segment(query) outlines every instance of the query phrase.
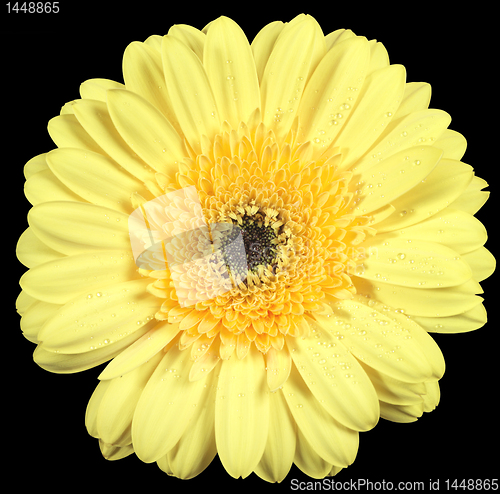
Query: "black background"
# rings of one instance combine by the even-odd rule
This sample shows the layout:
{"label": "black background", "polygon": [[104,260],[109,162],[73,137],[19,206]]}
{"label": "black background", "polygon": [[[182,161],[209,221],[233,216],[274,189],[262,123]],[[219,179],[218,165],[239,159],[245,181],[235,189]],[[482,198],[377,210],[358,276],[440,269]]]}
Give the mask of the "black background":
{"label": "black background", "polygon": [[[158,487],[167,489],[219,487],[223,489],[257,487],[263,491],[290,491],[291,479],[310,480],[294,467],[281,485],[269,485],[253,474],[244,481],[231,479],[217,460],[198,478],[185,482],[167,476],[154,465],[143,464],[135,455],[116,462],[107,462],[101,456],[96,440],[88,436],[84,424],[85,409],[102,367],[74,375],[55,375],[42,370],[30,358],[35,346],[22,337],[13,303],[19,292],[17,279],[25,268],[17,262],[14,252],[17,238],[27,226],[26,216],[29,206],[22,193],[24,165],[31,157],[54,148],[46,130],[48,120],[58,114],[63,103],[78,98],[79,84],[89,78],[99,77],[122,81],[121,58],[127,43],[144,40],[151,34],[165,34],[172,24],[188,23],[200,29],[219,15],[228,15],[238,22],[251,40],[263,25],[274,20],[288,21],[302,11],[315,15],[325,34],[339,28],[350,28],[357,34],[382,41],[389,52],[391,62],[406,65],[408,81],[428,81],[434,90],[430,107],[447,110],[454,119],[449,127],[465,135],[469,145],[464,158],[495,192],[495,173],[498,166],[496,114],[498,110],[495,63],[498,58],[486,14],[472,9],[466,12],[415,3],[394,8],[332,2],[281,9],[254,2],[232,3],[229,9],[220,4],[153,2],[59,2],[59,14],[7,14],[6,1],[2,5],[2,44],[3,192],[7,225],[3,238],[8,277],[4,276],[3,331],[3,396],[2,419],[5,474],[14,476],[19,487],[56,489],[91,488],[96,490]],[[454,335],[434,335],[445,356],[447,368],[441,383],[441,402],[437,409],[411,424],[395,424],[382,420],[373,431],[361,434],[359,454],[353,465],[339,474],[335,480],[365,479],[386,482],[440,480],[443,489],[446,479],[478,479],[498,477],[498,342],[494,284],[491,278],[482,283],[490,321],[484,328],[470,333]],[[494,253],[496,200],[494,196],[478,215],[491,233],[487,247]]]}

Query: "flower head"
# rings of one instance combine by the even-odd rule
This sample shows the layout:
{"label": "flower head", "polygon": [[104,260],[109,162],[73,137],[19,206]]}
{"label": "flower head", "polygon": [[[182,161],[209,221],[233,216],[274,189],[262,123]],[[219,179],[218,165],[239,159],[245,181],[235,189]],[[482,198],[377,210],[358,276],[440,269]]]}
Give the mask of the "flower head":
{"label": "flower head", "polygon": [[129,44],[123,57],[124,84],[96,78],[81,84],[81,99],[66,104],[48,126],[57,149],[33,158],[26,166],[26,194],[33,206],[28,218],[30,225],[19,241],[18,258],[30,269],[22,278],[19,305],[27,338],[38,344],[34,358],[41,367],[57,373],[79,372],[108,361],[87,409],[86,424],[107,459],[118,459],[133,453],[172,475],[189,479],[205,469],[217,453],[229,475],[246,477],[253,471],[267,481],[282,481],[294,461],[306,474],[318,478],[335,474],[355,461],[359,432],[373,428],[380,417],[399,422],[413,421],[437,405],[445,360],[429,332],[463,332],[478,328],[486,322],[479,283],[494,271],[494,259],[484,247],[486,230],[473,215],[486,201],[485,182],[474,175],[472,167],[461,162],[466,139],[447,128],[451,119],[444,111],[428,109],[431,88],[425,83],[407,83],[404,67],[390,64],[384,45],[341,29],[325,36],[315,19],[301,14],[289,23],[274,22],[264,27],[250,45],[238,24],[222,16],[201,31],[186,25],[173,26],[167,35]]}

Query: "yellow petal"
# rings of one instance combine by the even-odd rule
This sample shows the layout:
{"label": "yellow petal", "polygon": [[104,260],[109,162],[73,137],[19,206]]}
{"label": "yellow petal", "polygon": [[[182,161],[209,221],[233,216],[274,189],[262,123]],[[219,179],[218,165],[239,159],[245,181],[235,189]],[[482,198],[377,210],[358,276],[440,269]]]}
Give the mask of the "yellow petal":
{"label": "yellow petal", "polygon": [[32,268],[44,263],[47,262],[64,257],[62,254],[52,249],[40,240],[38,238],[34,233],[32,228],[27,228],[20,236],[16,249],[16,254],[19,261],[27,267]]}
{"label": "yellow petal", "polygon": [[320,456],[314,448],[308,441],[300,429],[297,432],[297,444],[295,452],[294,462],[301,471],[311,478],[322,479],[332,470],[332,464],[328,462]]}
{"label": "yellow petal", "polygon": [[390,65],[389,56],[387,50],[383,44],[374,40],[370,40],[370,61],[367,73],[369,74],[375,71],[386,67]]}
{"label": "yellow petal", "polygon": [[343,166],[348,167],[355,163],[374,143],[390,122],[400,103],[404,92],[406,75],[404,67],[397,65],[393,65],[376,71],[367,77],[361,87],[357,87],[359,94],[355,104],[346,123],[341,130],[335,142],[335,146],[340,146],[344,155]]}
{"label": "yellow petal", "polygon": [[180,329],[183,330],[189,329],[199,325],[200,321],[204,317],[204,313],[197,310],[193,309],[184,316],[180,323]]}
{"label": "yellow petal", "polygon": [[33,205],[51,201],[75,201],[84,202],[84,199],[80,196],[76,194],[59,180],[49,168],[33,175],[26,181],[24,189],[26,197],[30,202]]}
{"label": "yellow petal", "polygon": [[260,477],[269,482],[281,482],[287,475],[292,465],[295,453],[296,439],[296,426],[283,395],[281,392],[270,393],[270,406],[269,429],[267,441],[265,449],[261,459],[254,472]]}
{"label": "yellow petal", "polygon": [[119,250],[125,250],[130,249],[130,241],[128,227],[128,216],[118,211],[95,205],[75,202],[54,201],[37,205],[31,209],[28,215],[28,221],[36,237],[49,247],[57,251],[68,255],[104,249]]}
{"label": "yellow petal", "polygon": [[266,382],[266,375],[264,359],[261,353],[252,347],[244,359],[232,359],[222,361],[215,406],[215,429],[218,454],[223,465],[229,474],[235,478],[241,477],[245,478],[254,470],[261,458],[267,441],[269,418],[269,392]]}
{"label": "yellow petal", "polygon": [[63,304],[82,293],[86,294],[99,288],[103,288],[108,285],[123,282],[137,277],[137,268],[129,251],[105,251],[99,252],[82,254],[63,258],[48,262],[30,270],[21,277],[20,284],[27,292],[36,298],[50,303]]}
{"label": "yellow petal", "polygon": [[423,408],[424,412],[431,412],[436,408],[439,403],[440,399],[440,391],[439,384],[436,380],[435,382],[426,382],[425,384],[426,388],[426,392],[423,396]]}
{"label": "yellow petal", "polygon": [[354,37],[356,37],[355,33],[349,29],[338,29],[325,36],[325,40],[328,51],[338,44]]}
{"label": "yellow petal", "polygon": [[487,322],[487,314],[483,304],[479,303],[474,307],[462,313],[446,317],[425,317],[413,316],[413,320],[429,332],[444,333],[460,333],[472,331],[481,327]]}
{"label": "yellow petal", "polygon": [[[341,466],[347,466],[354,461],[358,446],[358,433],[350,428],[343,425],[334,419],[311,393],[312,386],[307,385],[295,367],[293,365],[290,377],[285,384],[282,391],[291,413],[299,429],[316,453],[320,455],[325,461]],[[334,392],[329,400],[344,401],[350,399],[339,393],[337,399]],[[352,408],[350,413],[355,413],[356,408]]]}
{"label": "yellow petal", "polygon": [[482,223],[470,214],[449,207],[428,219],[406,228],[404,230],[394,231],[387,234],[380,234],[380,238],[386,238],[388,235],[394,238],[398,237],[413,240],[428,240],[435,241],[452,249],[458,253],[462,254],[473,251],[480,248],[487,241],[487,233]]}
{"label": "yellow petal", "polygon": [[106,391],[110,384],[110,380],[106,382],[100,382],[95,388],[87,405],[85,417],[85,424],[88,432],[91,436],[95,438],[99,438],[99,434],[97,428],[97,417],[100,404],[103,398]]}
{"label": "yellow petal", "polygon": [[181,437],[179,441],[166,455],[169,467],[172,474],[181,479],[190,479],[202,472],[211,462],[217,453],[215,438],[215,427],[214,423],[215,411],[215,398],[219,372],[217,369],[208,376],[205,387],[196,407],[196,412],[189,424],[185,432]]}
{"label": "yellow petal", "polygon": [[158,52],[161,52],[161,48],[162,36],[156,35],[150,35],[144,42],[144,43]]}
{"label": "yellow petal", "polygon": [[156,462],[157,464],[160,469],[168,475],[173,475],[173,473],[168,460],[168,454],[166,454],[159,458]]}
{"label": "yellow petal", "polygon": [[[420,382],[433,377],[432,366],[428,359],[432,352],[439,352],[437,345],[420,326],[407,319],[402,323],[389,316],[389,312],[383,312],[373,305],[367,306],[361,298],[356,300],[344,300],[335,304],[333,313],[330,317],[322,316],[316,316],[318,323],[324,328],[330,331],[346,345],[358,360],[382,373],[401,381],[410,382]],[[422,347],[418,343],[418,336],[424,338]]]}
{"label": "yellow petal", "polygon": [[[370,169],[377,163],[396,153],[396,152],[421,145],[433,145],[436,138],[442,135],[451,121],[451,117],[446,113],[440,110],[426,110],[418,112],[414,112],[399,120],[393,120],[374,147],[369,150],[364,157],[359,160],[355,165],[352,171],[356,173],[361,173],[365,170]],[[402,176],[399,178],[402,180],[406,177]]]}
{"label": "yellow petal", "polygon": [[162,45],[162,57],[164,74],[168,91],[176,117],[187,140],[196,153],[201,153],[200,135],[205,135],[211,140],[220,129],[220,121],[216,103],[204,67],[196,54],[181,41],[174,37],[168,35],[163,38]]}
{"label": "yellow petal", "polygon": [[202,318],[200,318],[199,322],[198,331],[201,333],[207,333],[213,329],[218,325],[220,321],[221,320],[216,318],[212,315],[210,311],[206,311]]}
{"label": "yellow petal", "polygon": [[54,175],[71,190],[91,203],[110,208],[126,213],[131,212],[130,197],[131,191],[143,191],[144,187],[141,182],[120,169],[116,163],[103,155],[80,149],[64,148],[51,151],[47,156],[47,162]]}
{"label": "yellow petal", "polygon": [[394,116],[395,120],[414,112],[418,112],[427,109],[429,105],[431,97],[431,86],[427,83],[417,82],[406,83],[403,96],[401,103]]}
{"label": "yellow petal", "polygon": [[102,454],[105,459],[109,461],[113,461],[121,459],[134,453],[133,447],[132,443],[122,447],[112,444],[106,443],[100,439],[99,442],[99,446]]}
{"label": "yellow petal", "polygon": [[126,89],[136,94],[148,102],[170,122],[177,132],[181,132],[175,113],[174,107],[170,98],[164,76],[161,55],[159,51],[145,43],[133,42],[125,49],[123,60],[123,70],[125,85]]}
{"label": "yellow petal", "polygon": [[369,216],[370,216],[370,221],[369,225],[371,226],[379,223],[390,216],[391,214],[395,212],[395,207],[390,204],[388,204],[376,210],[371,212]]}
{"label": "yellow petal", "polygon": [[220,360],[219,347],[220,349],[220,340],[213,341],[215,337],[210,338],[203,334],[192,346],[192,350],[199,354],[200,351],[206,352],[196,359],[192,366],[190,373],[190,381],[198,380],[212,371]]}
{"label": "yellow petal", "polygon": [[60,115],[73,115],[73,113],[72,106],[75,100],[68,102],[62,106],[60,111]]}
{"label": "yellow petal", "polygon": [[463,255],[463,259],[468,263],[472,271],[474,280],[479,282],[491,276],[495,270],[496,266],[496,260],[492,254],[485,247],[481,247],[476,250],[467,253]]}
{"label": "yellow petal", "polygon": [[101,149],[97,144],[89,135],[78,121],[75,115],[71,114],[65,114],[53,118],[49,121],[48,128],[49,134],[56,145],[61,148],[64,147],[69,147],[83,149],[98,153],[103,151]]}
{"label": "yellow petal", "polygon": [[185,431],[192,416],[198,413],[197,407],[204,392],[206,379],[202,379],[195,382],[189,382],[189,371],[191,364],[188,352],[183,352],[175,345],[166,353],[145,387],[137,405],[132,424],[132,436],[135,452],[142,461],[148,463],[158,460],[174,447]]}
{"label": "yellow petal", "polygon": [[356,288],[358,293],[383,303],[399,311],[403,311],[405,314],[413,316],[442,317],[454,315],[473,308],[484,299],[474,294],[483,292],[479,284],[472,279],[460,285],[443,288],[430,288],[426,289],[395,285],[373,280],[366,280],[353,276]]}
{"label": "yellow petal", "polygon": [[114,343],[109,344],[84,353],[70,354],[48,351],[41,345],[38,346],[33,355],[34,361],[42,368],[48,371],[60,374],[66,374],[84,371],[104,363],[119,354],[147,331],[147,326],[139,329],[135,332]]}
{"label": "yellow petal", "polygon": [[[192,49],[201,61],[203,61],[203,54],[206,37],[205,33],[204,33],[193,27],[189,25],[182,24],[178,24],[173,26],[169,29],[168,34],[180,40],[187,46]],[[161,42],[160,44],[160,52],[161,50]]]}
{"label": "yellow petal", "polygon": [[23,335],[30,341],[38,344],[38,334],[41,328],[49,318],[50,319],[57,311],[62,306],[58,304],[51,304],[39,301],[35,301],[32,305],[30,305],[22,315],[21,324],[21,330],[23,331]]}
{"label": "yellow petal", "polygon": [[236,23],[227,17],[222,16],[211,23],[206,39],[203,55],[203,63],[221,116],[230,123],[233,128],[237,128],[241,121],[247,121],[251,114],[256,108],[260,108],[260,93],[255,64],[250,46],[244,33]]}
{"label": "yellow petal", "polygon": [[[275,43],[266,65],[261,83],[262,107],[263,121],[267,127],[273,129],[279,142],[286,136],[296,116],[299,103],[307,81],[319,62],[326,52],[326,48],[320,27],[314,19],[308,16],[303,16],[286,25],[281,32]],[[293,52],[293,57],[289,56]]]}
{"label": "yellow petal", "polygon": [[104,287],[102,291],[93,292],[77,296],[61,308],[56,315],[45,324],[39,334],[39,338],[43,343],[45,349],[65,353],[76,353],[87,352],[120,340],[146,325],[151,326],[150,322],[160,304],[158,300],[146,292],[146,287],[150,280],[146,279],[139,279]]}
{"label": "yellow petal", "polygon": [[82,83],[80,87],[80,94],[82,98],[91,100],[95,100],[99,101],[106,102],[106,96],[107,90],[112,89],[125,89],[125,86],[122,84],[111,80],[99,78],[93,78],[95,79],[90,79]]}
{"label": "yellow petal", "polygon": [[380,400],[390,404],[403,405],[410,405],[422,403],[422,395],[426,390],[424,382],[410,383],[398,380],[378,371],[362,362],[360,362],[367,373],[374,386]]}
{"label": "yellow petal", "polygon": [[96,426],[98,435],[104,442],[112,444],[116,446],[126,446],[132,442],[131,431],[132,420],[137,403],[144,388],[159,362],[161,361],[162,354],[153,357],[147,362],[125,375],[111,380],[100,402],[96,419]]}
{"label": "yellow petal", "polygon": [[108,155],[130,173],[142,181],[154,180],[154,171],[149,167],[133,153],[116,129],[110,117],[107,106],[105,102],[90,100],[81,100],[73,105],[75,115],[82,126],[103,150]]}
{"label": "yellow petal", "polygon": [[423,399],[422,403],[413,405],[395,405],[386,403],[382,401],[380,403],[380,408],[381,418],[398,423],[409,423],[414,422],[423,415]]}
{"label": "yellow petal", "polygon": [[434,146],[438,148],[443,150],[443,157],[449,159],[457,160],[461,160],[466,150],[467,142],[464,136],[457,132],[449,129],[448,129],[435,141]]}
{"label": "yellow petal", "polygon": [[462,210],[471,214],[475,214],[485,203],[489,196],[489,191],[482,191],[482,189],[488,186],[487,182],[479,177],[474,176],[468,186],[457,199],[450,204],[450,207]]}
{"label": "yellow petal", "polygon": [[425,179],[406,193],[392,202],[396,212],[377,225],[377,232],[386,232],[407,227],[428,218],[442,210],[463,193],[473,178],[473,169],[468,165],[454,160],[442,159]]}
{"label": "yellow petal", "polygon": [[178,170],[178,164],[186,154],[183,141],[170,122],[153,106],[138,95],[129,91],[116,90],[108,92],[107,104],[111,118],[121,136],[137,155],[153,169],[164,174],[175,174]]}
{"label": "yellow petal", "polygon": [[[360,86],[365,77],[370,55],[370,48],[366,39],[359,37],[354,37],[332,48],[321,61],[312,76],[304,92],[298,111],[301,126],[304,132],[304,140],[311,140],[321,146],[328,146],[334,140],[350,113],[359,92],[352,89]],[[341,114],[341,119],[337,116]]]}
{"label": "yellow petal", "polygon": [[179,324],[170,324],[166,322],[161,322],[152,328],[129,347],[112,360],[98,377],[101,380],[113,379],[128,373],[150,359],[167,346],[177,335],[179,331]]}
{"label": "yellow petal", "polygon": [[461,258],[458,253],[448,247],[434,242],[393,237],[388,233],[387,235],[378,235],[365,241],[363,246],[369,254],[367,259],[363,263],[364,270],[360,277],[371,280],[379,280],[385,283],[424,289],[454,286],[459,285],[469,280],[472,275],[470,268]]}
{"label": "yellow petal", "polygon": [[[424,331],[421,331],[421,328],[404,314],[400,312],[394,311],[394,313],[389,313],[389,317],[402,327],[412,327],[412,337],[415,341],[417,346],[422,348],[431,366],[431,377],[428,381],[432,381],[441,379],[445,371],[445,364],[444,357],[438,345],[434,342],[433,338]],[[380,306],[379,310],[384,310],[384,306]]]}
{"label": "yellow petal", "polygon": [[[286,341],[294,362],[307,386],[318,401],[337,421],[354,430],[364,431],[373,428],[378,420],[378,400],[374,389],[366,374],[357,361],[347,350],[340,340],[332,336],[329,330],[323,328],[316,322],[309,322],[314,333],[307,339],[287,337]],[[285,384],[283,391],[288,402],[286,391],[290,377]]]}
{"label": "yellow petal", "polygon": [[46,163],[46,157],[47,153],[42,153],[32,158],[28,161],[24,167],[23,172],[26,179],[28,179],[39,172],[49,169]]}
{"label": "yellow petal", "polygon": [[275,391],[281,387],[288,378],[292,366],[291,357],[286,347],[279,351],[271,347],[266,354],[267,380],[269,388],[271,392]]}
{"label": "yellow petal", "polygon": [[34,305],[37,301],[36,299],[27,294],[23,291],[22,290],[16,300],[16,309],[18,313],[22,316],[29,308],[30,306]]}
{"label": "yellow petal", "polygon": [[257,33],[251,44],[251,48],[254,56],[259,83],[261,82],[267,62],[272,51],[275,43],[279,35],[285,26],[282,21],[275,21],[268,24]]}
{"label": "yellow petal", "polygon": [[366,169],[361,173],[359,181],[361,187],[357,189],[358,199],[353,202],[352,214],[363,215],[380,208],[402,196],[420,183],[427,177],[436,166],[443,152],[432,147],[414,147],[409,149],[405,149]]}

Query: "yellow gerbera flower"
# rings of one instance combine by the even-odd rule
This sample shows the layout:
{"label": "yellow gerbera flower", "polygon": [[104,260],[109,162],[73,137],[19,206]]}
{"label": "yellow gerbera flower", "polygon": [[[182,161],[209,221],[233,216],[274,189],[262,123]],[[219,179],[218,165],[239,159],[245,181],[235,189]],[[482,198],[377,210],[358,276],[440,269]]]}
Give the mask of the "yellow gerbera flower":
{"label": "yellow gerbera flower", "polygon": [[359,432],[373,428],[381,417],[398,422],[410,422],[436,407],[445,360],[429,332],[461,332],[473,330],[487,322],[479,282],[494,272],[494,257],[483,247],[487,231],[473,215],[487,200],[486,185],[462,159],[466,139],[447,128],[451,119],[444,111],[428,109],[431,88],[425,83],[407,83],[404,67],[390,64],[384,45],[341,29],[325,36],[314,18],[300,14],[289,23],[275,22],[264,27],[250,44],[238,24],[223,16],[200,31],[188,25],[173,26],[165,37],[156,36],[128,45],[123,60],[124,83],[92,78],[81,85],[81,99],[67,103],[49,123],[49,132],[58,149],[31,159],[26,166],[26,196],[33,205],[28,217],[29,227],[18,242],[18,258],[30,269],[22,278],[18,304],[25,336],[38,345],[33,357],[42,368],[59,373],[79,372],[109,361],[87,408],[86,426],[108,460],[135,454],[144,462],[157,462],[162,471],[189,479],[205,469],[217,453],[230,476],[247,477],[252,471],[269,482],[282,481],[294,463],[310,477],[332,476],[355,460]]}

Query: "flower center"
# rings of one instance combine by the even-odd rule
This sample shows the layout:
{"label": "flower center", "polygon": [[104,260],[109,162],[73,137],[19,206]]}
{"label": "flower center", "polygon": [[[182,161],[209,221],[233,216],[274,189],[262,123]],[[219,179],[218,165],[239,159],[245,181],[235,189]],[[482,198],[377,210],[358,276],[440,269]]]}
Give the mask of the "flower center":
{"label": "flower center", "polygon": [[[248,271],[258,274],[259,270],[259,266],[275,273],[277,264],[277,244],[279,243],[278,236],[280,232],[273,228],[269,225],[265,225],[263,215],[258,212],[255,216],[245,215],[241,218],[241,224],[237,224],[233,223],[236,227],[228,231],[229,232],[221,242],[221,249],[227,269],[235,276],[238,275],[243,279]],[[240,232],[244,246],[244,252],[235,241]]]}
{"label": "flower center", "polygon": [[[328,313],[334,300],[353,297],[355,290],[351,277],[362,258],[362,251],[358,247],[367,234],[374,234],[368,225],[369,219],[350,214],[355,184],[351,184],[352,174],[340,169],[342,156],[337,148],[316,157],[311,143],[299,143],[297,129],[293,127],[285,140],[278,143],[273,132],[257,121],[249,125],[242,123],[235,130],[226,123],[210,145],[206,144],[202,154],[191,153],[180,165],[176,177],[157,176],[158,186],[162,192],[169,193],[194,186],[204,220],[211,230],[210,239],[204,235],[214,253],[214,260],[205,263],[203,259],[151,273],[155,280],[148,289],[164,300],[155,318],[181,324],[180,347],[185,348],[198,339],[208,346],[220,347],[220,358],[229,358],[234,349],[241,359],[253,343],[264,354],[272,347],[277,350],[283,349],[285,336],[306,336],[309,332],[309,321],[315,312]],[[178,201],[176,210],[171,214],[175,232],[191,230],[196,227],[192,220],[193,200]],[[183,248],[183,259],[190,259],[191,245],[195,248],[199,241],[194,241]],[[195,350],[194,359],[202,357]],[[179,281],[173,290],[173,281]]]}

